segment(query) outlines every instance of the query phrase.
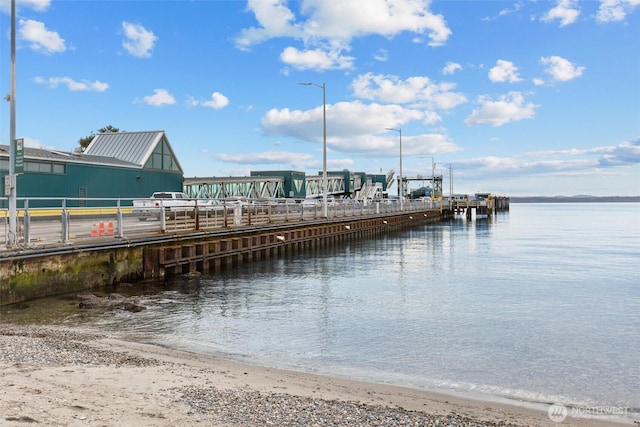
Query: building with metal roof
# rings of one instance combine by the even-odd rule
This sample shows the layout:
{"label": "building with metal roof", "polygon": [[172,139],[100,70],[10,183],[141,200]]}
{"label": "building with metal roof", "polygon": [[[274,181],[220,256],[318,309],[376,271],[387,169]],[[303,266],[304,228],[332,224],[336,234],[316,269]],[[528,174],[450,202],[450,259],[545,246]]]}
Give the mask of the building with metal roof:
{"label": "building with metal roof", "polygon": [[[163,130],[150,132],[129,132],[103,133],[96,135],[84,152],[64,152],[55,150],[24,148],[24,172],[16,177],[17,199],[29,198],[31,207],[59,205],[59,201],[45,200],[47,198],[67,198],[67,206],[91,206],[91,198],[146,198],[156,191],[183,191],[183,171]],[[9,171],[9,146],[0,145],[0,178],[4,179]],[[7,208],[7,200],[0,198],[0,207]]]}
{"label": "building with metal roof", "polygon": [[[164,131],[138,131],[134,132],[107,132],[96,135],[84,151],[63,152],[55,150],[24,148],[24,172],[16,177],[18,205],[21,209],[28,198],[30,207],[59,206],[62,198],[68,207],[105,205],[104,198],[121,199],[123,204],[129,204],[133,198],[146,198],[156,191],[183,191],[193,198],[215,198],[236,197],[259,198],[317,198],[323,195],[324,179],[320,172],[317,176],[308,176],[302,171],[252,171],[250,177],[204,177],[185,178],[182,168]],[[380,186],[384,192],[389,184],[389,175],[372,175],[361,172],[341,171],[327,171],[327,193],[336,197],[356,198],[368,193],[366,189]],[[0,178],[4,179],[9,173],[9,147],[0,145]],[[7,208],[8,200],[0,197],[0,208]]]}
{"label": "building with metal roof", "polygon": [[84,151],[85,155],[113,158],[134,164],[141,168],[146,169],[172,171],[184,173],[169,143],[164,131],[142,131],[140,132],[110,132],[97,134]]}

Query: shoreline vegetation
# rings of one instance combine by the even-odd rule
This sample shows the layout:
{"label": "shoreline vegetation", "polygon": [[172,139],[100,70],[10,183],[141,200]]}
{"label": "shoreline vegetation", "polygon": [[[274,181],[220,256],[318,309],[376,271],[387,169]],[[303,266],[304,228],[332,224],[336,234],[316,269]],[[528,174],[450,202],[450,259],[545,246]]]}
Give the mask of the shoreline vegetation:
{"label": "shoreline vegetation", "polygon": [[580,195],[576,196],[538,196],[518,197],[510,196],[509,199],[510,203],[635,203],[640,202],[640,196],[593,196]]}
{"label": "shoreline vegetation", "polygon": [[413,388],[257,366],[220,357],[174,349],[148,343],[143,337],[65,326],[19,325],[0,322],[0,423],[4,426],[23,426],[26,422],[52,426],[187,426],[196,425],[237,427],[273,425],[282,426],[493,426],[600,426],[633,424],[601,418],[567,418],[561,423],[554,423],[549,418],[546,405],[532,406],[477,400]]}

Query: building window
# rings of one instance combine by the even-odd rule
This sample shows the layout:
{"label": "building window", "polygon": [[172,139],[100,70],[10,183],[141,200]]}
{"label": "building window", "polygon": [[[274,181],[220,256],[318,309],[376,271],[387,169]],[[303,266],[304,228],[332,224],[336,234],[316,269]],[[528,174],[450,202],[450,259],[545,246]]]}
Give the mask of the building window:
{"label": "building window", "polygon": [[[66,164],[44,162],[32,161],[24,161],[24,171],[29,172],[61,174],[66,174]],[[0,170],[9,171],[9,159],[0,159]]]}
{"label": "building window", "polygon": [[155,169],[176,171],[180,171],[179,170],[178,166],[170,150],[166,141],[162,141],[162,143],[157,146],[147,162],[144,168]]}
{"label": "building window", "polygon": [[65,173],[65,164],[56,164],[45,162],[29,161],[25,161],[24,166],[24,172],[48,173],[63,174]]}
{"label": "building window", "polygon": [[52,164],[50,163],[34,162],[30,161],[24,163],[24,171],[27,172],[32,172],[51,173],[52,171]]}

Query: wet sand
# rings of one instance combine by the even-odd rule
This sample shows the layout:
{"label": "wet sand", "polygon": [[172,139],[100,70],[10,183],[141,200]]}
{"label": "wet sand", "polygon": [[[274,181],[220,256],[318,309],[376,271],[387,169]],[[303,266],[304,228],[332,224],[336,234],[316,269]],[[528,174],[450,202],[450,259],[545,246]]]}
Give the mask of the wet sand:
{"label": "wet sand", "polygon": [[22,426],[33,423],[50,426],[266,426],[588,426],[626,425],[601,418],[579,419],[570,416],[560,423],[552,422],[545,407],[533,408],[522,405],[482,401],[417,389],[257,366],[209,355],[199,354],[138,342],[134,338],[70,327],[0,325],[0,426]]}

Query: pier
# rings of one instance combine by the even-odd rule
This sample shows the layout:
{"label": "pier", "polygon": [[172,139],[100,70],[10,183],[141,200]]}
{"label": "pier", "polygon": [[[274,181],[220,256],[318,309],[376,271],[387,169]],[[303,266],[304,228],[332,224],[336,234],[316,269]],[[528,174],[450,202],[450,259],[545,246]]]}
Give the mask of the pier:
{"label": "pier", "polygon": [[[328,217],[320,217],[317,205],[308,210],[301,202],[289,207],[250,205],[232,212],[223,211],[220,216],[198,218],[198,214],[157,221],[141,221],[125,209],[106,209],[100,213],[91,208],[89,216],[64,211],[61,219],[53,217],[50,209],[41,217],[35,211],[21,217],[29,229],[29,240],[21,242],[21,247],[0,251],[0,306],[57,294],[110,287],[123,283],[188,274],[211,273],[243,263],[276,257],[286,253],[298,253],[355,239],[370,238],[407,228],[445,220],[452,217],[452,211],[439,203],[408,202],[401,211],[397,203],[361,205],[336,205],[331,207]],[[46,224],[55,224],[61,230],[53,230]]]}
{"label": "pier", "polygon": [[140,221],[130,209],[117,207],[64,209],[60,212],[47,208],[22,212],[21,223],[26,230],[19,247],[0,250],[0,305],[6,305],[51,295],[111,287],[124,283],[183,275],[210,274],[245,263],[278,257],[286,253],[301,253],[357,239],[371,238],[409,228],[448,220],[463,212],[469,220],[473,209],[477,220],[508,208],[508,198],[490,196],[483,200],[408,200],[402,207],[397,203],[337,203],[329,208],[327,217],[321,216],[319,206],[306,206],[302,202],[270,205],[252,204],[218,212],[214,215],[194,213],[155,221]]}
{"label": "pier", "polygon": [[502,196],[495,196],[488,194],[477,193],[474,199],[470,199],[469,196],[465,195],[454,196],[452,202],[452,210],[455,215],[464,215],[467,220],[471,220],[475,215],[475,219],[483,219],[493,216],[496,212],[509,210],[509,198]]}
{"label": "pier", "polygon": [[374,238],[383,234],[415,226],[441,221],[442,215],[438,210],[425,212],[328,222],[318,222],[311,224],[300,224],[259,229],[241,229],[204,239],[188,239],[176,244],[150,246],[143,249],[144,278],[158,278],[185,274],[210,273],[248,262],[258,261],[280,256],[286,253],[300,253],[312,251],[319,248],[357,239]]}

